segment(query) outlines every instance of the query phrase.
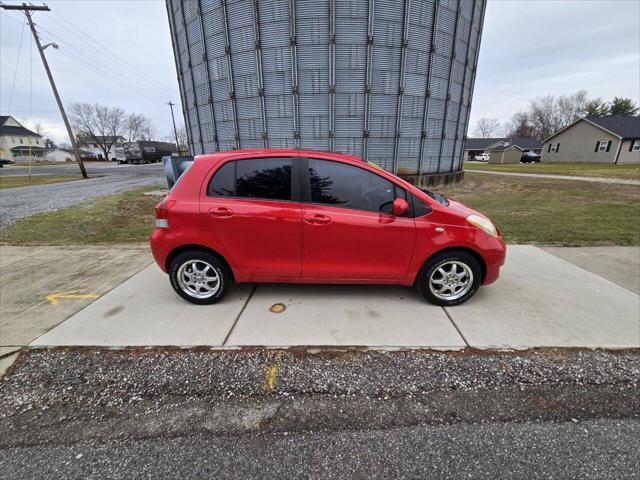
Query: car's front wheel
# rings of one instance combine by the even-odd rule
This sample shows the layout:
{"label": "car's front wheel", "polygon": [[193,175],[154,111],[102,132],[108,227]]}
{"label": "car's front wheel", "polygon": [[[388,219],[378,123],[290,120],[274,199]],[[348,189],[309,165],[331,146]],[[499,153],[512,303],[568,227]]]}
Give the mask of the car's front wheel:
{"label": "car's front wheel", "polygon": [[175,291],[184,299],[195,304],[212,304],[218,302],[226,293],[232,279],[227,267],[219,258],[209,253],[195,250],[181,253],[171,262],[169,269],[170,282]]}
{"label": "car's front wheel", "polygon": [[430,303],[441,306],[451,306],[460,304],[466,301],[474,295],[480,286],[482,275],[482,269],[477,259],[469,253],[459,250],[452,250],[435,255],[426,262],[421,271],[416,282],[416,287]]}

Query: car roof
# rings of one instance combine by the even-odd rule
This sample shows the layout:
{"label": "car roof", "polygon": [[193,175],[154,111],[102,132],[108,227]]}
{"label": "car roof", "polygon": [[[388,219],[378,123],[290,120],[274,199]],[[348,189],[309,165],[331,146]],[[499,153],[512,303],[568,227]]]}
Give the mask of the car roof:
{"label": "car roof", "polygon": [[218,152],[196,156],[197,159],[217,160],[223,158],[235,158],[239,159],[262,155],[267,155],[271,156],[276,155],[290,156],[295,157],[299,156],[304,157],[314,157],[331,158],[353,162],[366,163],[363,159],[357,156],[343,153],[342,152],[324,151],[309,150],[286,148],[263,148],[259,149],[243,149]]}
{"label": "car roof", "polygon": [[[225,151],[195,156],[195,161],[188,171],[192,175],[198,177],[207,173],[217,164],[222,162],[255,158],[264,155],[272,157],[280,155],[284,156],[318,158],[330,160],[335,160],[363,168],[382,176],[406,189],[433,207],[434,201],[426,193],[402,178],[389,172],[374,164],[367,162],[358,156],[338,152],[296,149],[288,148],[262,148],[260,149],[244,149]],[[173,195],[180,194],[176,190]]]}

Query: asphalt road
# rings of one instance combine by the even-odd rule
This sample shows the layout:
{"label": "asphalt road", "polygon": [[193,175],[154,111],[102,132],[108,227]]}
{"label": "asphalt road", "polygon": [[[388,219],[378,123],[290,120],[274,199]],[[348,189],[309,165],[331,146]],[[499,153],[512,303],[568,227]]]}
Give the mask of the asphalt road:
{"label": "asphalt road", "polygon": [[[18,220],[39,213],[53,211],[86,201],[97,197],[118,193],[142,186],[166,183],[162,169],[162,164],[139,165],[120,165],[112,163],[87,163],[87,171],[91,179],[44,185],[38,185],[0,190],[0,228],[14,223]],[[74,164],[62,164],[49,166],[38,166],[33,168],[33,175],[76,175],[80,178],[78,166]],[[12,166],[0,168],[0,176],[27,175],[27,168],[20,166]]]}
{"label": "asphalt road", "polygon": [[0,466],[7,478],[479,478],[610,479],[636,478],[640,461],[640,352],[616,352],[561,350],[510,353],[464,352],[455,353],[274,350],[221,351],[203,350],[88,350],[32,350],[23,356],[0,385]]}

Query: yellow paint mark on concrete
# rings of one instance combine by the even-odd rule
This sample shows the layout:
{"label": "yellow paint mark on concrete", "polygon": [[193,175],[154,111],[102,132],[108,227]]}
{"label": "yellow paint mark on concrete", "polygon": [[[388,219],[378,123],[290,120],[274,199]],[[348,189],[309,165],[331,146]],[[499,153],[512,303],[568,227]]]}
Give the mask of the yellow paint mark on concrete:
{"label": "yellow paint mark on concrete", "polygon": [[271,393],[275,389],[277,378],[278,372],[281,366],[282,362],[282,353],[278,352],[275,357],[273,364],[268,367],[265,373],[264,390],[267,393]]}
{"label": "yellow paint mark on concrete", "polygon": [[100,296],[96,294],[87,294],[81,293],[86,290],[72,290],[74,291],[58,292],[47,295],[46,299],[50,304],[55,305],[59,304],[60,299],[95,299]]}
{"label": "yellow paint mark on concrete", "polygon": [[273,305],[268,309],[273,313],[282,313],[286,308],[287,307],[283,304],[281,303],[277,303]]}

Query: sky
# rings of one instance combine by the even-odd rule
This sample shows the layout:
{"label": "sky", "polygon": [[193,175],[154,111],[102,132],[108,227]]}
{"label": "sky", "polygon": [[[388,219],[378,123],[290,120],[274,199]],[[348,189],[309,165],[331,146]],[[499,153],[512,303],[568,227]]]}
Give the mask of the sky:
{"label": "sky", "polygon": [[[640,103],[640,0],[488,0],[469,129],[471,135],[478,119],[484,117],[507,121],[515,111],[527,108],[531,99],[549,94],[562,95],[585,89],[590,97],[612,98],[616,96],[630,97]],[[44,43],[57,42],[60,49],[47,48],[46,53],[64,105],[76,102],[95,102],[123,108],[127,112],[143,113],[151,118],[160,137],[171,137],[172,129],[168,101],[176,102],[176,121],[183,123],[173,52],[164,0],[129,1],[73,0],[53,0],[48,2],[52,12],[36,12],[34,18]],[[20,13],[0,11],[0,115],[10,114],[28,126],[40,122],[47,135],[57,142],[67,141],[64,127],[29,29]]]}

